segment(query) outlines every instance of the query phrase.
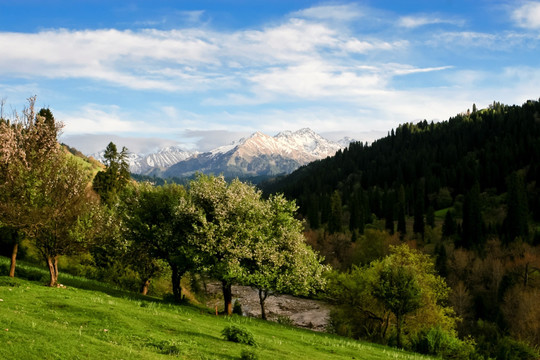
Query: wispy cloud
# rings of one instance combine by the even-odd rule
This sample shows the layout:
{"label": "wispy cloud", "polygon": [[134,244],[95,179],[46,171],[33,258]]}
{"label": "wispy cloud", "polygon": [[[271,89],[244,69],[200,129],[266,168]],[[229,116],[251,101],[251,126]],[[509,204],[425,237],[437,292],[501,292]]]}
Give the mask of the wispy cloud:
{"label": "wispy cloud", "polygon": [[459,26],[463,26],[465,22],[460,19],[446,18],[440,17],[436,15],[417,15],[415,16],[405,16],[400,18],[398,22],[399,26],[407,28],[415,28],[428,25],[439,24],[447,24]]}
{"label": "wispy cloud", "polygon": [[291,16],[305,18],[321,20],[325,20],[350,21],[362,17],[364,14],[362,10],[355,4],[343,4],[341,5],[324,5],[316,6],[305,9],[298,11],[292,13]]}
{"label": "wispy cloud", "polygon": [[512,18],[516,21],[517,25],[524,28],[533,29],[540,29],[540,2],[529,1],[524,3],[512,12]]}

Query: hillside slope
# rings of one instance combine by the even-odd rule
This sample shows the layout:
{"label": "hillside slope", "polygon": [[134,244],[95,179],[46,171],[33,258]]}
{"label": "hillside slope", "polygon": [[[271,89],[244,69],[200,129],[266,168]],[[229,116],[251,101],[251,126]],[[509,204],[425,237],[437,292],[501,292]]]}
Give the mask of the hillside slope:
{"label": "hillside slope", "polygon": [[[383,359],[421,360],[430,358],[376,345],[244,317],[228,317],[216,316],[200,308],[169,304],[153,298],[147,298],[110,289],[107,293],[79,288],[75,286],[91,289],[106,287],[93,282],[65,275],[61,281],[68,287],[56,288],[45,287],[40,283],[0,276],[0,359],[167,359],[173,358],[188,359],[238,359],[243,349],[253,350],[261,359]],[[221,331],[230,324],[241,326],[252,332],[258,345],[254,348],[222,340]],[[26,268],[19,271],[39,279],[39,270]],[[0,257],[0,269],[4,270],[8,259]]]}

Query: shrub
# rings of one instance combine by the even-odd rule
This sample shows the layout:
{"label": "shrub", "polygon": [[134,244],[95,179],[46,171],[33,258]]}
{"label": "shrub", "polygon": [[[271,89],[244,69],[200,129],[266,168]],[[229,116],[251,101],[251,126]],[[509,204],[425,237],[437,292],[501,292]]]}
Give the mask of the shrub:
{"label": "shrub", "polygon": [[447,359],[470,359],[475,352],[474,343],[471,341],[462,341],[452,334],[445,331],[439,327],[433,327],[428,330],[423,330],[411,338],[410,341],[411,350],[425,354],[433,355]]}
{"label": "shrub", "polygon": [[239,301],[237,300],[235,300],[233,307],[233,311],[232,309],[233,314],[239,315],[242,316],[243,314],[242,307]]}
{"label": "shrub", "polygon": [[221,333],[225,340],[245,344],[255,346],[256,344],[253,334],[244,328],[233,325],[231,325],[223,329]]}
{"label": "shrub", "polygon": [[278,315],[277,317],[277,321],[278,323],[283,325],[292,326],[294,325],[294,321],[289,317],[285,315]]}
{"label": "shrub", "polygon": [[254,351],[246,349],[243,349],[241,353],[241,355],[240,359],[243,360],[258,360],[258,356],[257,355]]}
{"label": "shrub", "polygon": [[520,342],[509,337],[504,337],[498,342],[497,347],[497,353],[496,355],[497,359],[506,360],[533,360],[538,359],[540,355],[533,349],[524,343]]}

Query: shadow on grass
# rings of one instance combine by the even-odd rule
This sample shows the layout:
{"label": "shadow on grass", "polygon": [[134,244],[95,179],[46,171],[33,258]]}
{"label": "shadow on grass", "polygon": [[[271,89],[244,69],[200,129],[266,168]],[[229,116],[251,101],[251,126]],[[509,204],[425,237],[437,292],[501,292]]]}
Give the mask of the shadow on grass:
{"label": "shadow on grass", "polygon": [[[58,282],[65,286],[86,290],[101,292],[114,297],[123,298],[131,300],[141,301],[153,303],[177,305],[189,305],[187,301],[183,302],[175,302],[170,298],[162,299],[144,295],[125,290],[111,284],[103,283],[99,281],[76,276],[66,273],[60,273]],[[17,283],[17,278],[39,283],[45,285],[49,283],[50,275],[48,270],[39,267],[38,265],[18,260],[15,274],[17,276],[10,281],[7,282],[13,286]],[[9,271],[10,261],[7,257],[0,256],[0,274],[8,275]]]}

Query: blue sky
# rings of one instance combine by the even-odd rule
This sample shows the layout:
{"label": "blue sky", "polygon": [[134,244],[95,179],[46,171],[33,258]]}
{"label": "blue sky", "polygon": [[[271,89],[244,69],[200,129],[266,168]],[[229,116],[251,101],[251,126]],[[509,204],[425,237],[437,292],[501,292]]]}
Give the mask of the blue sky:
{"label": "blue sky", "polygon": [[96,152],[111,141],[137,152],[147,152],[159,146],[180,144],[189,149],[208,150],[256,131],[269,134],[308,127],[332,139],[348,136],[368,142],[403,123],[427,120],[440,121],[471,108],[474,102],[480,109],[495,101],[516,105],[540,97],[540,1],[499,0],[381,1],[338,2],[229,0],[217,1],[106,1],[96,0],[78,1],[0,0],[0,98],[5,99],[6,109],[22,110],[28,97],[37,94],[39,107],[50,107],[56,118],[65,124],[62,140],[88,153]]}

